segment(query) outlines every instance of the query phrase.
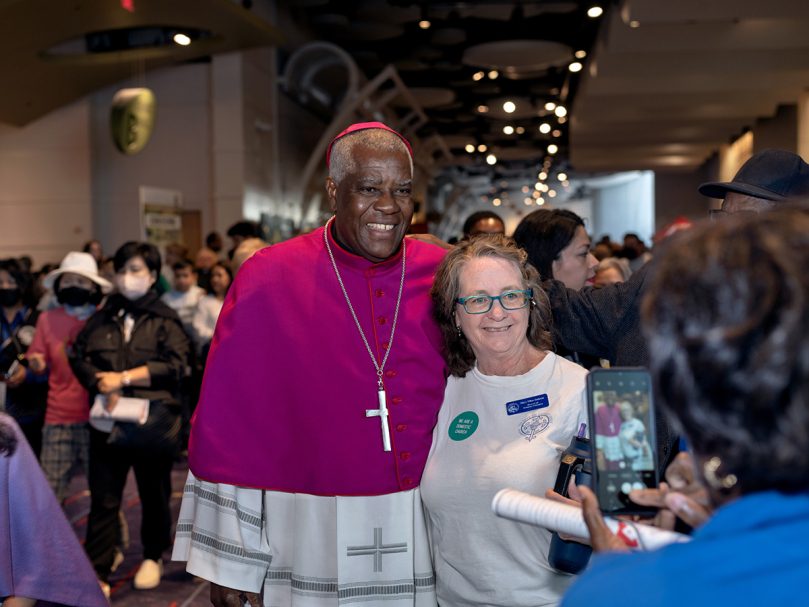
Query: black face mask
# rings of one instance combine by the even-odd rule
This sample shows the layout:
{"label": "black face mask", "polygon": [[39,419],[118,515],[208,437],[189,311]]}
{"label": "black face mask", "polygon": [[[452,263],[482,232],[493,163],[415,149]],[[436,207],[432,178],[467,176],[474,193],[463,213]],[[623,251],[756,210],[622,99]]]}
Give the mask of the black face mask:
{"label": "black face mask", "polygon": [[90,303],[93,293],[89,290],[78,287],[68,287],[59,289],[57,295],[57,299],[59,303],[75,307],[84,305]]}
{"label": "black face mask", "polygon": [[15,305],[20,301],[22,294],[20,288],[13,288],[9,289],[7,288],[5,289],[0,289],[0,306],[5,307],[11,307]]}

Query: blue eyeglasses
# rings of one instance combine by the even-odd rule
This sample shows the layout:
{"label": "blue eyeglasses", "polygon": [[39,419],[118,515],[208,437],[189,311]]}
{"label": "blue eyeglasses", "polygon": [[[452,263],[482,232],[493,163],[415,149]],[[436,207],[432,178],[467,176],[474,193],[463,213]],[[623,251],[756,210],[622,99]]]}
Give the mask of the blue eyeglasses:
{"label": "blue eyeglasses", "polygon": [[521,309],[527,306],[531,300],[532,296],[532,289],[527,289],[523,290],[511,290],[503,292],[499,296],[479,295],[473,295],[466,297],[456,299],[456,303],[462,305],[466,313],[471,314],[481,314],[490,311],[495,300],[499,301],[502,308],[506,310],[514,310]]}

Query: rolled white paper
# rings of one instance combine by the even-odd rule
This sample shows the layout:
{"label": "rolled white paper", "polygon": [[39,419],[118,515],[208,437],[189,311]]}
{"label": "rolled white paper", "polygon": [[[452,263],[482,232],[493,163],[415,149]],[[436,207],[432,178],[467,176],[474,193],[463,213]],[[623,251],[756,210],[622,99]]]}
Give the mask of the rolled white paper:
{"label": "rolled white paper", "polygon": [[[589,539],[589,531],[583,519],[581,508],[532,495],[513,489],[503,489],[496,494],[492,502],[492,509],[497,516],[519,522],[526,523],[576,537]],[[691,541],[689,536],[647,525],[639,524],[610,517],[605,517],[605,521],[610,530],[617,535],[631,548],[639,550],[654,550],[669,544]]]}

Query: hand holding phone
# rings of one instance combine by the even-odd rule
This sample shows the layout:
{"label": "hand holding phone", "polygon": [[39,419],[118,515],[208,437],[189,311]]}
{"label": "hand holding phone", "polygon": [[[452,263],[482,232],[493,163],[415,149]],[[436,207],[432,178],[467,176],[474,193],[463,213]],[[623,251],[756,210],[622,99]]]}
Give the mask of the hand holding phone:
{"label": "hand holding phone", "polygon": [[611,514],[653,515],[655,510],[647,506],[637,504],[628,498],[631,491],[641,489],[656,488],[658,484],[658,469],[651,381],[648,371],[640,368],[612,368],[608,369],[595,369],[587,376],[587,392],[591,442],[593,449],[593,488],[603,512]]}

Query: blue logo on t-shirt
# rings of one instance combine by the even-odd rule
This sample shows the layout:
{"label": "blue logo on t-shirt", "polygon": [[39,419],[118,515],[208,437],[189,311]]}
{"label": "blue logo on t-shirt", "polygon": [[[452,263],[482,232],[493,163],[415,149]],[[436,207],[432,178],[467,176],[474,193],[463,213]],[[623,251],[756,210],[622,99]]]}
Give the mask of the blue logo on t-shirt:
{"label": "blue logo on t-shirt", "polygon": [[509,416],[548,407],[549,406],[549,402],[547,394],[538,395],[519,400],[513,401],[506,403],[506,411]]}

